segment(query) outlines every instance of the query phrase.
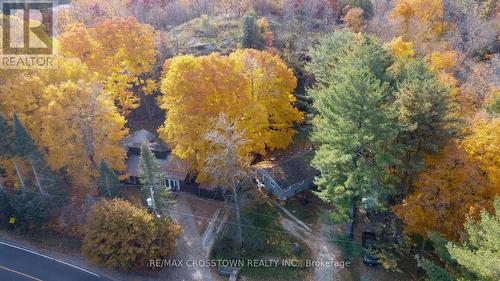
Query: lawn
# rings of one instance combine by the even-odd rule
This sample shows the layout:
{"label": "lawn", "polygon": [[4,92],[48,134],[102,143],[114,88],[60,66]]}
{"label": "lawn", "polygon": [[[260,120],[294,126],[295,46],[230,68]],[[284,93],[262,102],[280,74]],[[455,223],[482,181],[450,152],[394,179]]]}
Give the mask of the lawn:
{"label": "lawn", "polygon": [[[250,203],[248,207],[244,208],[241,213],[243,226],[243,249],[238,250],[233,247],[233,237],[235,237],[235,224],[227,224],[222,235],[219,236],[212,254],[212,258],[217,259],[260,260],[292,260],[297,264],[301,264],[305,260],[310,258],[310,252],[306,245],[289,234],[285,232],[279,223],[280,212],[275,207],[264,201],[257,200]],[[249,266],[247,263],[241,270],[241,274],[252,280],[304,280],[309,271],[307,269],[299,267],[291,267],[282,266],[279,262],[277,266]],[[301,250],[294,249],[298,245]]]}

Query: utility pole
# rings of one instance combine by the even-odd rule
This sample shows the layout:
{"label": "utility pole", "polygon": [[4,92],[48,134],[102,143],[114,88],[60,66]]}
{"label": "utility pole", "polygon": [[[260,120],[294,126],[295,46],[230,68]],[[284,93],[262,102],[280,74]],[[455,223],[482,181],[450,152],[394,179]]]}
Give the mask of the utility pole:
{"label": "utility pole", "polygon": [[153,211],[158,218],[160,217],[160,213],[159,215],[158,211],[156,207],[156,204],[154,196],[154,190],[152,185],[149,186],[149,187],[151,199],[151,206],[153,210]]}

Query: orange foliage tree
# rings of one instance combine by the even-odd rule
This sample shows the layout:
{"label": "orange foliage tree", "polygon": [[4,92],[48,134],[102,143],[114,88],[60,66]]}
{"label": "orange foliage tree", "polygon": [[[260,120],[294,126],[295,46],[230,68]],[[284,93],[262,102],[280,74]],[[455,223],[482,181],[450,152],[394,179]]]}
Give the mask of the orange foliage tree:
{"label": "orange foliage tree", "polygon": [[460,233],[463,229],[463,225],[466,220],[467,216],[476,217],[483,208],[491,206],[495,196],[498,192],[493,184],[485,177],[484,172],[458,143],[451,143],[437,154],[425,157],[426,169],[420,173],[415,184],[414,192],[399,205],[393,207],[393,211],[405,222],[405,232],[410,233],[416,233],[426,238],[429,231],[441,233],[448,239],[456,240],[460,237]]}
{"label": "orange foliage tree", "polygon": [[62,52],[65,56],[78,58],[88,66],[90,70],[98,74],[98,78],[104,85],[104,90],[112,95],[125,115],[131,110],[138,107],[140,98],[136,93],[150,94],[154,89],[154,81],[146,78],[156,61],[157,52],[156,37],[156,32],[151,26],[142,24],[132,17],[125,18],[115,18],[99,22],[93,27],[87,27],[81,23],[76,23],[67,28],[67,31],[59,36]]}
{"label": "orange foliage tree", "polygon": [[234,124],[237,130],[243,132],[242,137],[250,141],[239,151],[246,155],[253,153],[265,154],[268,149],[284,148],[292,142],[292,137],[295,133],[292,127],[294,123],[301,122],[303,117],[302,113],[292,106],[296,100],[292,93],[296,86],[296,79],[291,70],[277,57],[265,52],[247,49],[238,51],[228,56],[214,54],[199,57],[187,56],[179,56],[167,61],[161,88],[163,94],[159,99],[159,106],[167,112],[166,122],[159,130],[160,136],[173,148],[173,152],[181,158],[189,160],[196,171],[200,171],[207,156],[208,142],[201,137],[209,130],[220,113],[226,114]]}

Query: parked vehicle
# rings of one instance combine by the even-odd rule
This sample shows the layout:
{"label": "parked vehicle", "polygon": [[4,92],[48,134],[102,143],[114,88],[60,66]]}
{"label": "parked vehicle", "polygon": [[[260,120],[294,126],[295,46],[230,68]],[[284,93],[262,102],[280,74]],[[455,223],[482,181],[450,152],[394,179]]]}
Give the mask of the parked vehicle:
{"label": "parked vehicle", "polygon": [[381,264],[378,257],[377,257],[373,254],[377,251],[376,246],[376,244],[377,238],[375,233],[371,232],[365,232],[367,231],[363,232],[362,233],[362,246],[364,251],[363,258],[363,263],[364,263],[370,266],[374,266],[379,265]]}

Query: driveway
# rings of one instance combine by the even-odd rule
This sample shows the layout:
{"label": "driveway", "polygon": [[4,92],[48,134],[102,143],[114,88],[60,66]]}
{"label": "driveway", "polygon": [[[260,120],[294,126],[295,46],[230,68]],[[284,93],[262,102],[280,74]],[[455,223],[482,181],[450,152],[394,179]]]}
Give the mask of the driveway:
{"label": "driveway", "polygon": [[188,260],[201,260],[205,259],[205,253],[202,249],[202,239],[197,226],[197,220],[200,220],[193,213],[189,205],[190,201],[184,196],[177,197],[175,206],[172,209],[177,213],[171,213],[171,215],[182,227],[183,232],[177,241],[175,252],[175,256],[172,259],[185,261],[182,266],[177,266],[164,268],[161,274],[163,276],[169,280],[184,281],[216,281],[209,267],[195,266],[190,266],[185,262]]}

